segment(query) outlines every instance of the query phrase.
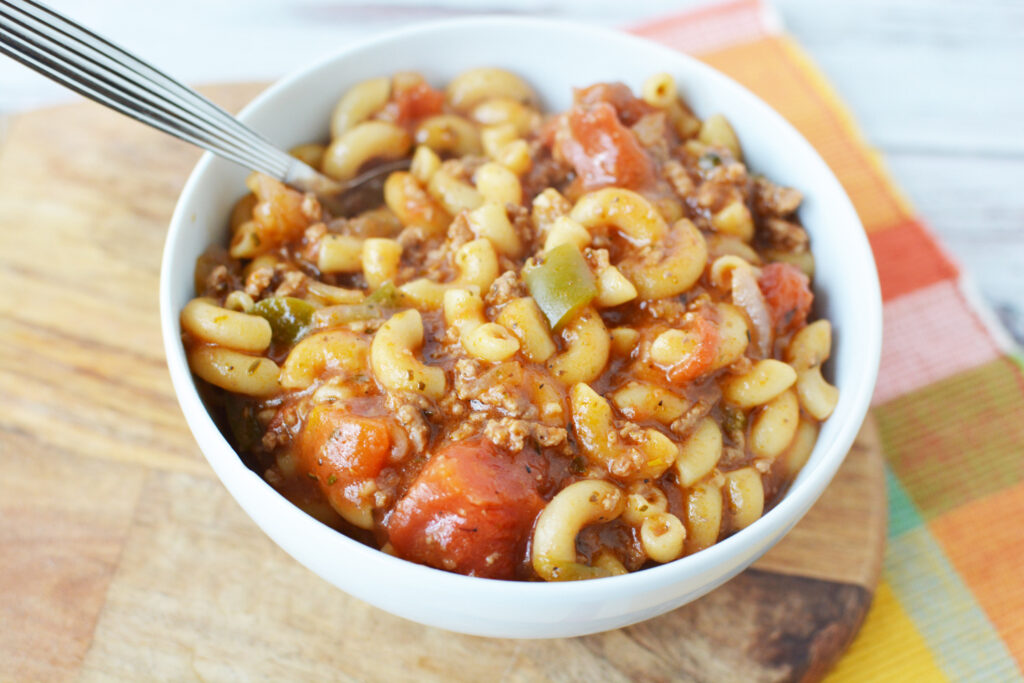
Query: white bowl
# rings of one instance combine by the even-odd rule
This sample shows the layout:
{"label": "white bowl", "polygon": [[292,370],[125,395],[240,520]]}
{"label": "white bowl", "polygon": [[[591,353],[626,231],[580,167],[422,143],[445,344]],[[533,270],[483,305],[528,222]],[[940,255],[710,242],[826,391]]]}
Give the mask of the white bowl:
{"label": "white bowl", "polygon": [[495,17],[464,19],[427,24],[377,37],[343,50],[276,83],[246,108],[239,117],[283,148],[327,135],[329,112],[342,91],[361,80],[409,69],[421,71],[433,84],[444,84],[463,69],[483,65],[504,67],[522,75],[538,90],[547,109],[560,110],[569,106],[573,87],[621,79],[636,90],[648,75],[670,72],[699,116],[724,112],[736,129],[750,167],[777,182],[800,189],[806,197],[799,214],[808,232],[817,264],[815,311],[833,323],[835,344],[830,366],[841,396],[835,412],[823,426],[813,454],[785,497],[759,521],[708,549],[674,562],[619,577],[569,583],[513,582],[461,576],[400,560],[358,543],[306,515],[245,466],[212,421],[197,392],[181,344],[179,312],[192,295],[194,261],[210,244],[226,242],[228,211],[242,192],[246,171],[206,153],[189,178],[172,219],[163,257],[160,299],[163,336],[172,381],[187,422],[210,465],[239,504],[276,543],[309,569],[348,593],[389,612],[425,624],[474,635],[526,638],[573,636],[613,629],[653,617],[700,597],[743,570],[790,530],[824,491],[846,455],[863,420],[876,379],[881,343],[881,302],[875,266],[862,226],[842,187],[816,152],[781,116],[735,82],[685,54],[624,34],[575,24],[538,19]]}

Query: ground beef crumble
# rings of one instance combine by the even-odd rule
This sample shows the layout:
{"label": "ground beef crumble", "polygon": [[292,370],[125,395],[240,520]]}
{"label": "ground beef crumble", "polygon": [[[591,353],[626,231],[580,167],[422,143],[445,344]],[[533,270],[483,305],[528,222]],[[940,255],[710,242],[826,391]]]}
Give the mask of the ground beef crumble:
{"label": "ground beef crumble", "polygon": [[718,395],[711,398],[701,398],[688,408],[685,413],[672,422],[669,427],[671,432],[680,438],[684,438],[689,435],[698,422],[710,413],[714,405],[718,399]]}
{"label": "ground beef crumble", "polygon": [[431,433],[431,427],[423,412],[431,409],[430,399],[418,394],[409,393],[397,395],[389,393],[387,397],[387,404],[389,409],[406,432],[411,443],[419,453],[425,451],[430,441]]}
{"label": "ground beef crumble", "polygon": [[498,277],[494,281],[484,297],[484,303],[488,306],[500,306],[505,304],[512,300],[526,295],[526,290],[519,278],[518,274],[513,270],[507,270]]}
{"label": "ground beef crumble", "polygon": [[802,202],[803,196],[798,190],[778,185],[763,177],[755,177],[753,184],[753,201],[755,209],[763,215],[777,217],[786,217],[792,215]]}
{"label": "ground beef crumble", "polygon": [[797,253],[806,252],[809,245],[809,238],[803,227],[798,224],[788,220],[777,218],[766,218],[762,224],[762,230],[759,237],[767,246],[787,252]]}
{"label": "ground beef crumble", "polygon": [[567,432],[565,428],[547,426],[537,422],[510,418],[500,418],[487,421],[484,427],[484,434],[492,443],[513,453],[521,451],[530,439],[534,440],[541,446],[546,448],[559,446],[566,442]]}

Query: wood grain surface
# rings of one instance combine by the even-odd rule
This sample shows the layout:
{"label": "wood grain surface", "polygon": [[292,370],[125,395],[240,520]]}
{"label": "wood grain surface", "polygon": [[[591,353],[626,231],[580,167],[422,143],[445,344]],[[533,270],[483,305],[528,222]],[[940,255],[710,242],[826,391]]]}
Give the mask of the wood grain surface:
{"label": "wood grain surface", "polygon": [[[551,641],[512,641],[461,636],[407,622],[350,598],[290,559],[255,527],[218,482],[192,440],[173,396],[162,353],[157,307],[158,267],[165,227],[197,151],[91,104],[78,104],[22,115],[12,122],[0,147],[0,625],[0,680],[242,680],[814,680],[821,677],[847,646],[864,616],[877,581],[885,536],[885,491],[879,442],[870,421],[830,489],[794,531],[748,571],[701,600],[649,622],[600,635]],[[211,88],[210,95],[233,110],[259,90],[252,85]]]}

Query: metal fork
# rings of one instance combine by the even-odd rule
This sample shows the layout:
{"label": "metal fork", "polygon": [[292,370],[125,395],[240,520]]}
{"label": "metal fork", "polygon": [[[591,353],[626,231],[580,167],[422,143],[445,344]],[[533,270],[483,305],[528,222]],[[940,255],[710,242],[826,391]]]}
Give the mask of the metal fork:
{"label": "metal fork", "polygon": [[343,194],[395,170],[408,166],[408,160],[380,165],[344,183],[329,178],[283,151],[200,94],[95,33],[34,0],[0,0],[0,52],[86,97],[146,124],[250,169],[261,172],[303,191],[315,192],[326,204],[337,206]]}

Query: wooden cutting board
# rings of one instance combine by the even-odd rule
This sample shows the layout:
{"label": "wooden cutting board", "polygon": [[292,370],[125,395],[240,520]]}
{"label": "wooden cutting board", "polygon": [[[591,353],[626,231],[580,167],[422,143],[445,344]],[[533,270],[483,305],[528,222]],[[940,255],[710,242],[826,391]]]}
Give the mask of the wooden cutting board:
{"label": "wooden cutting board", "polygon": [[[229,497],[200,454],[179,412],[165,367],[157,313],[158,268],[165,231],[176,197],[198,155],[195,150],[88,102],[23,115],[10,122],[0,153],[0,679],[200,679],[259,678],[282,680],[814,680],[824,675],[850,642],[865,615],[877,582],[885,537],[886,502],[880,445],[872,424],[866,426],[830,489],[797,528],[753,568],[701,600],[646,623],[605,634],[553,641],[513,641],[461,636],[403,621],[349,597],[298,565],[266,538]],[[260,90],[255,84],[209,88],[209,96],[234,110]]]}

